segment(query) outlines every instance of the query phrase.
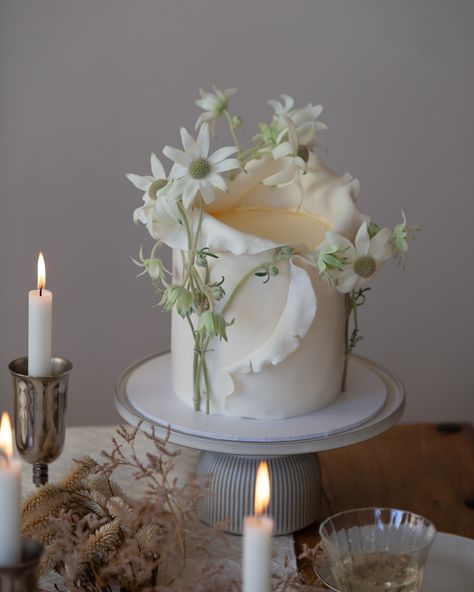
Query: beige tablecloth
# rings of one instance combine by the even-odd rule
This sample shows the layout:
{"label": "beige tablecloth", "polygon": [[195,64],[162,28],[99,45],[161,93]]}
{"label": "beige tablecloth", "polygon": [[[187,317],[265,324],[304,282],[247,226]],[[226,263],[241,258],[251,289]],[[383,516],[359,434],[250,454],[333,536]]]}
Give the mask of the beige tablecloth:
{"label": "beige tablecloth", "polygon": [[[111,439],[115,432],[115,426],[105,427],[68,427],[65,448],[60,458],[50,466],[50,481],[61,479],[71,466],[73,458],[79,458],[87,454],[98,459],[102,450],[111,448]],[[235,577],[240,577],[241,567],[241,536],[228,535],[229,545],[218,544],[212,551],[212,558],[224,564],[226,572]],[[293,537],[289,536],[274,537],[273,546],[273,572],[283,575],[296,569],[296,562],[294,550]],[[175,470],[175,475],[178,479],[184,477],[194,470],[200,451],[171,445],[170,448],[177,449],[181,452],[177,459]],[[130,495],[140,495],[140,483],[135,481],[125,474],[113,475],[117,482],[124,486]],[[27,495],[34,488],[31,478],[31,466],[24,463],[22,478],[22,489],[23,495]],[[150,443],[142,434],[137,434],[136,448],[139,455],[144,455],[147,450],[151,450]],[[60,581],[53,575],[42,582],[42,587],[46,590],[54,590],[54,583]],[[192,563],[203,559],[191,556],[188,562],[190,573],[194,572]],[[285,555],[288,561],[286,569],[284,565]]]}

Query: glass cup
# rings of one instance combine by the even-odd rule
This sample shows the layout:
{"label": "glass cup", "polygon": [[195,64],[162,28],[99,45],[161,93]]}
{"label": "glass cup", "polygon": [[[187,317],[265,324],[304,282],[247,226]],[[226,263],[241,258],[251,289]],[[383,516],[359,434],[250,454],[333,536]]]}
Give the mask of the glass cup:
{"label": "glass cup", "polygon": [[323,543],[328,555],[333,576],[341,592],[417,592],[423,580],[423,571],[429,550],[436,534],[436,530],[433,524],[425,518],[412,512],[389,508],[362,508],[339,513],[331,516],[321,523],[319,531]]}

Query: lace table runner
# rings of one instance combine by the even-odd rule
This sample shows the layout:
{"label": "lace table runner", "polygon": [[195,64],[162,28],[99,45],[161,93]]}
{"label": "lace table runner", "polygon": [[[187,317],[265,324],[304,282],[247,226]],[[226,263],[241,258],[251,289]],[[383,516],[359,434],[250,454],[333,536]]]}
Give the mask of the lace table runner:
{"label": "lace table runner", "polygon": [[[73,459],[88,455],[99,459],[101,451],[105,449],[111,450],[111,439],[115,433],[115,426],[104,427],[73,427],[67,429],[65,448],[60,458],[50,466],[50,480],[54,482],[62,478],[71,467]],[[241,537],[228,535],[229,545],[218,544],[212,551],[212,559],[221,563],[226,574],[239,579],[241,571]],[[273,539],[273,572],[283,576],[296,569],[296,561],[292,536],[278,536]],[[193,472],[198,458],[199,451],[191,449],[170,445],[170,449],[179,449],[181,454],[177,457],[174,475],[179,479],[185,479],[187,475]],[[129,474],[114,475],[114,479],[132,496],[141,496],[140,483],[133,480]],[[22,492],[24,496],[34,489],[31,466],[23,462],[22,485]],[[137,434],[136,449],[139,456],[144,456],[147,451],[151,449],[150,442],[141,434]],[[55,590],[54,584],[62,581],[56,576],[52,575],[42,581],[41,585],[44,590],[51,591]],[[193,571],[193,562],[202,561],[202,557],[190,557],[187,569],[192,575]]]}

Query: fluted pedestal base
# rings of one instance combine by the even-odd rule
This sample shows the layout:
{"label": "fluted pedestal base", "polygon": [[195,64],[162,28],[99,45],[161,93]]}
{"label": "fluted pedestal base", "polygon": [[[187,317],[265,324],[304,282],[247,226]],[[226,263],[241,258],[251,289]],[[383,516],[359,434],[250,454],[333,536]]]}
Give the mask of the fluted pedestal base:
{"label": "fluted pedestal base", "polygon": [[[224,523],[226,532],[237,534],[242,534],[244,516],[254,514],[254,496],[257,467],[262,457],[232,455],[205,451],[201,453],[197,469],[198,476],[207,487],[208,494],[199,502],[198,513],[202,521],[211,525]],[[320,469],[317,453],[272,457],[266,459],[269,467],[271,486],[271,499],[268,513],[274,520],[274,535],[290,534],[311,524],[318,518],[320,495]]]}

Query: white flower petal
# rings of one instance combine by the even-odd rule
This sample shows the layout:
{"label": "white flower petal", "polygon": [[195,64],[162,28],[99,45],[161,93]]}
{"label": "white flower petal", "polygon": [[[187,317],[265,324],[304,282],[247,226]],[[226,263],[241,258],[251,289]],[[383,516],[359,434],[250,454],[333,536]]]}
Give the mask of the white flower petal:
{"label": "white flower petal", "polygon": [[212,166],[223,160],[227,158],[231,155],[237,152],[237,149],[234,145],[229,147],[223,147],[219,149],[211,155],[208,160]]}
{"label": "white flower petal", "polygon": [[188,167],[192,159],[184,152],[178,149],[173,148],[169,146],[165,146],[163,149],[163,154],[169,159],[174,161],[184,167]]}
{"label": "white flower petal", "polygon": [[282,105],[280,102],[273,99],[269,100],[268,99],[268,103],[272,108],[274,110],[275,114],[279,114],[280,113],[282,109]]}
{"label": "white flower petal", "polygon": [[368,254],[372,257],[378,262],[382,262],[386,261],[392,257],[392,251],[390,245],[391,233],[392,235],[391,229],[385,227],[380,230],[372,239],[368,250]]}
{"label": "white flower petal", "polygon": [[336,286],[337,290],[343,293],[347,293],[354,289],[357,285],[360,278],[353,271],[348,273],[337,278]]}
{"label": "white flower petal", "polygon": [[184,150],[189,158],[193,160],[199,157],[198,149],[196,143],[196,142],[186,129],[183,126],[180,130],[181,137]]}
{"label": "white flower petal", "polygon": [[205,112],[201,114],[196,122],[195,127],[195,129],[198,129],[199,127],[212,120],[214,116],[207,112]]}
{"label": "white flower petal", "polygon": [[357,253],[354,246],[351,241],[344,236],[335,232],[328,230],[325,235],[327,240],[330,245],[334,245],[338,247],[338,248],[349,261],[353,261],[357,257]]}
{"label": "white flower petal", "polygon": [[370,238],[369,236],[366,222],[363,222],[358,231],[354,242],[357,252],[359,256],[367,256],[370,244]]}
{"label": "white flower petal", "polygon": [[151,168],[153,175],[155,179],[166,179],[166,174],[163,166],[161,162],[155,153],[152,153],[150,158],[151,162]]}
{"label": "white flower petal", "polygon": [[203,109],[207,111],[211,111],[212,110],[214,106],[214,102],[211,97],[208,97],[197,100],[196,100],[195,104]]}
{"label": "white flower petal", "polygon": [[287,141],[280,144],[273,149],[272,153],[273,159],[277,160],[285,156],[295,153],[295,147],[291,143]]}
{"label": "white flower petal", "polygon": [[144,211],[145,207],[139,207],[134,210],[133,215],[133,220],[135,224],[138,224],[138,222],[141,222],[145,224],[147,220],[147,218]]}
{"label": "white flower petal", "polygon": [[174,200],[182,195],[185,187],[187,185],[188,179],[187,177],[182,177],[169,183],[167,187],[166,199],[170,201]]}
{"label": "white flower petal", "polygon": [[240,162],[236,159],[226,159],[212,166],[212,171],[216,173],[235,169],[239,169],[242,167],[241,166]]}
{"label": "white flower petal", "polygon": [[294,99],[290,96],[286,94],[282,94],[280,95],[284,102],[284,107],[286,111],[289,111],[294,105]]}
{"label": "white flower petal", "polygon": [[143,191],[147,191],[155,179],[149,176],[141,176],[134,174],[127,174],[126,177],[134,186]]}
{"label": "white flower petal", "polygon": [[209,129],[208,125],[204,125],[200,128],[197,140],[197,147],[200,158],[201,157],[207,158],[209,151],[209,146],[210,140],[209,133]]}
{"label": "white flower petal", "polygon": [[175,162],[170,171],[170,176],[169,174],[170,179],[179,179],[183,177],[188,174],[188,167],[185,167]]}
{"label": "white flower petal", "polygon": [[210,203],[214,201],[215,199],[215,194],[211,183],[207,178],[202,180],[199,183],[199,188],[201,192],[201,194],[203,198],[206,203]]}
{"label": "white flower petal", "polygon": [[186,183],[184,187],[183,196],[183,204],[186,210],[188,209],[192,203],[199,189],[199,182],[190,178],[186,178]]}
{"label": "white flower petal", "polygon": [[225,181],[220,175],[212,173],[208,178],[211,184],[223,191],[227,191],[227,186]]}

